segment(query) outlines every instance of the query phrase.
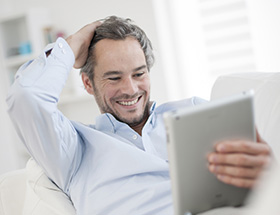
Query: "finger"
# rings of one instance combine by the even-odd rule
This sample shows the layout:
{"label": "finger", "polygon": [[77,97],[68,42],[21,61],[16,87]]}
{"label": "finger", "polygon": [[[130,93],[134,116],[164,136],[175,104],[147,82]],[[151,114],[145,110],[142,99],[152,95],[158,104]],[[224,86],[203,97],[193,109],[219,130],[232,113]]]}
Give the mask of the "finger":
{"label": "finger", "polygon": [[270,162],[270,157],[265,155],[259,155],[259,156],[244,154],[234,153],[236,154],[226,154],[216,153],[212,153],[208,156],[208,160],[210,164],[222,164],[235,166],[252,167],[261,167],[269,164]]}
{"label": "finger", "polygon": [[93,35],[96,28],[102,24],[104,22],[100,21],[96,21],[94,22],[93,22],[89,24],[88,24],[79,30],[80,32],[84,34],[84,33],[88,34],[92,34]]}
{"label": "finger", "polygon": [[232,141],[225,141],[218,143],[215,147],[217,152],[228,153],[239,153],[256,154],[254,155],[263,154],[270,154],[270,147],[266,144],[261,144],[249,141],[243,140],[236,140]]}
{"label": "finger", "polygon": [[208,167],[210,171],[211,172],[217,175],[226,175],[234,177],[246,178],[250,178],[253,179],[258,177],[261,172],[261,168],[252,168],[240,167],[224,165],[216,165],[210,164]]}
{"label": "finger", "polygon": [[96,21],[85,26],[76,33],[77,34],[72,35],[68,38],[65,40],[68,42],[72,49],[74,53],[75,57],[75,61],[74,68],[81,68],[86,62],[86,60],[88,56],[88,49],[90,45],[90,43],[94,35],[94,33],[97,27],[101,25],[103,23],[100,21]]}
{"label": "finger", "polygon": [[254,186],[256,182],[256,180],[247,178],[239,178],[233,177],[226,175],[217,175],[218,180],[219,180],[227,184],[228,184],[239,187],[244,188],[250,188],[254,187]]}
{"label": "finger", "polygon": [[88,24],[79,30],[77,33],[81,39],[81,40],[85,42],[84,45],[85,45],[84,49],[87,50],[94,35],[96,28],[102,24],[102,22],[98,21]]}
{"label": "finger", "polygon": [[[86,25],[79,30],[79,31],[74,34],[70,35],[66,40],[68,42],[74,40],[75,42],[78,46],[81,45],[89,46],[89,45],[91,41],[95,31],[97,27],[101,25],[103,23],[100,21],[96,21]],[[85,46],[84,48],[86,48]]]}

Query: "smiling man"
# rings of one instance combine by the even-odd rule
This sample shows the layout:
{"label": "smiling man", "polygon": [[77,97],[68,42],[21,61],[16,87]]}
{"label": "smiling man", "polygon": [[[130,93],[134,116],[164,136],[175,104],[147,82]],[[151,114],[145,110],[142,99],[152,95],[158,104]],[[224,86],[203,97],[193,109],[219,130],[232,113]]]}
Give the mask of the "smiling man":
{"label": "smiling man", "polygon": [[[76,210],[77,214],[86,215],[99,214],[103,215],[118,214],[142,214],[173,214],[164,122],[162,117],[164,112],[184,107],[197,105],[205,101],[195,97],[180,101],[167,103],[157,107],[155,102],[150,102],[150,71],[154,60],[151,43],[144,32],[129,20],[112,16],[102,22],[91,23],[66,39],[59,38],[53,46],[48,46],[38,58],[25,64],[19,69],[14,83],[7,98],[10,116],[21,139],[34,159],[42,167],[49,178],[64,192],[70,197]],[[252,187],[257,180],[259,174],[270,159],[270,149],[259,137],[257,142],[249,142],[240,140],[223,142],[217,145],[216,150],[209,157],[209,170],[215,174],[220,181],[240,187]],[[81,75],[86,91],[94,96],[101,112],[100,116],[96,120],[96,124],[87,126],[67,119],[57,108],[57,104],[61,91],[73,66],[81,69]]]}

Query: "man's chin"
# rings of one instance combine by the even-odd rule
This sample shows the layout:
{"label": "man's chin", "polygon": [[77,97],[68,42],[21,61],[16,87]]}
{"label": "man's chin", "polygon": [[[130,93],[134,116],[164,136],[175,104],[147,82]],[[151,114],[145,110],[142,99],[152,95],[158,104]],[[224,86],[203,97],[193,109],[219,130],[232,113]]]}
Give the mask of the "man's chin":
{"label": "man's chin", "polygon": [[144,117],[142,116],[128,118],[116,117],[115,115],[115,119],[116,118],[120,121],[129,125],[130,126],[134,126],[138,125],[142,123],[144,119]]}
{"label": "man's chin", "polygon": [[127,111],[119,110],[115,110],[115,112],[111,111],[113,112],[112,115],[119,121],[127,124],[131,127],[133,127],[145,123],[149,115],[149,105],[145,105],[147,106],[141,111],[139,109],[135,109]]}

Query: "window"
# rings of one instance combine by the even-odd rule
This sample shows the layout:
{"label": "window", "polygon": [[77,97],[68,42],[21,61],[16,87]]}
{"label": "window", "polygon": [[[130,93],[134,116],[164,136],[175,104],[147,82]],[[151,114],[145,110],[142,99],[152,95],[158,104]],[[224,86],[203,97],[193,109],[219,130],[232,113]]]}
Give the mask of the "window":
{"label": "window", "polygon": [[264,1],[256,0],[161,0],[154,0],[154,5],[160,45],[160,55],[166,77],[169,95],[169,100],[185,98],[196,95],[204,98],[209,99],[212,85],[218,76],[233,73],[254,72],[259,71],[264,72],[273,72],[280,71],[280,66],[277,59],[280,59],[280,43],[278,38],[280,37],[280,14],[276,11],[280,9],[280,1],[272,0]]}

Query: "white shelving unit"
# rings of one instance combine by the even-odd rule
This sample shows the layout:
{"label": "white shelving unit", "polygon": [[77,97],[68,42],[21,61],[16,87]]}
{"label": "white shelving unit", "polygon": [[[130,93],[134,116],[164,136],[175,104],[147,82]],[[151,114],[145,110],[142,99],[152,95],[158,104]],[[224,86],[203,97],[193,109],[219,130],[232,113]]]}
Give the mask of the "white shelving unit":
{"label": "white shelving unit", "polygon": [[[3,87],[1,88],[6,92],[2,92],[3,95],[7,94],[8,87],[12,84],[16,72],[21,65],[29,60],[33,59],[41,53],[47,42],[45,38],[45,29],[51,27],[51,22],[49,18],[49,12],[45,9],[31,9],[25,12],[17,13],[2,17],[0,15],[0,58],[2,75],[1,76],[0,83]],[[25,166],[26,161],[29,157],[29,156],[16,134],[10,121],[5,124],[10,128],[6,128],[7,132],[0,135],[7,135],[7,137],[3,139],[9,140],[9,142],[2,142],[0,145],[0,149],[4,149],[8,147],[4,144],[14,145],[11,147],[14,149],[8,157],[14,157],[17,163],[15,168],[21,168]],[[8,121],[9,119],[6,112],[2,110],[0,114]]]}
{"label": "white shelving unit", "polygon": [[2,54],[2,60],[5,72],[7,72],[9,78],[9,82],[12,83],[14,75],[20,65],[33,58],[39,55],[42,50],[47,42],[45,38],[45,29],[51,26],[51,20],[50,22],[48,11],[44,9],[33,9],[26,12],[13,14],[5,17],[0,17],[0,46]]}

